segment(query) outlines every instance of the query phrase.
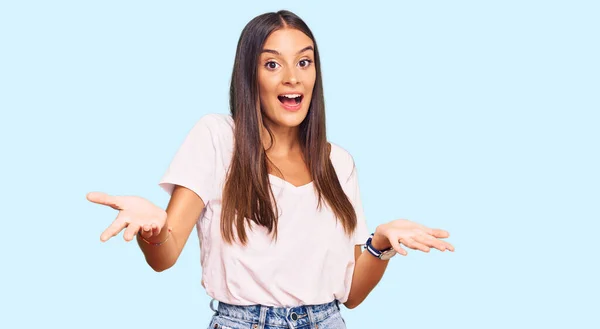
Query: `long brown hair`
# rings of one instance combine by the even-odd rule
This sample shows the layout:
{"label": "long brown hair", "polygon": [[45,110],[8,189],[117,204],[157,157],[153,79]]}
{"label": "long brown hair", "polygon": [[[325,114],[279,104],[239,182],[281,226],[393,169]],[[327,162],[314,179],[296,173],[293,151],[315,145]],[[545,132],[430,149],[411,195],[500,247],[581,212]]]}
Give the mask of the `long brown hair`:
{"label": "long brown hair", "polygon": [[227,175],[222,198],[221,233],[226,243],[232,243],[236,234],[239,241],[243,245],[247,244],[246,224],[254,223],[266,227],[276,240],[278,219],[276,201],[269,183],[268,170],[268,160],[262,141],[263,126],[273,138],[272,132],[263,123],[259,97],[258,76],[258,60],[265,42],[269,35],[278,29],[289,28],[297,29],[307,35],[314,43],[316,79],[308,112],[306,117],[299,126],[299,141],[303,156],[309,169],[318,198],[319,210],[324,199],[342,224],[347,235],[351,235],[356,227],[356,214],[352,205],[342,188],[330,159],[330,146],[326,137],[325,108],[318,48],[314,36],[303,20],[287,10],[259,15],[252,20],[244,27],[238,42],[230,88],[230,111],[234,121],[234,147],[232,160]]}

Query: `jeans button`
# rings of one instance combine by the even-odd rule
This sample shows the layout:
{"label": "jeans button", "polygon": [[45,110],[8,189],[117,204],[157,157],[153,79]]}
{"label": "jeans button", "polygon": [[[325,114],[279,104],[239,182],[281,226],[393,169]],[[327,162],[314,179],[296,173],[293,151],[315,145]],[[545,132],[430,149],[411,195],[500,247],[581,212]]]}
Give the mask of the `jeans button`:
{"label": "jeans button", "polygon": [[292,312],[291,315],[290,314],[292,320],[295,321],[298,319],[298,315],[294,312]]}

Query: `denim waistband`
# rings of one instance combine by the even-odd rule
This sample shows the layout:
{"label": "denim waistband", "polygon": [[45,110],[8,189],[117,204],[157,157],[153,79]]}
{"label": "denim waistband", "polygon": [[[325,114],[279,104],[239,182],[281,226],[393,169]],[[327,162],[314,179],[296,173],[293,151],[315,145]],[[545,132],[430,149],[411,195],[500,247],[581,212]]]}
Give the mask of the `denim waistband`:
{"label": "denim waistband", "polygon": [[232,318],[252,324],[258,324],[257,328],[262,328],[266,325],[283,327],[287,328],[290,324],[293,328],[307,326],[313,327],[315,323],[322,321],[335,313],[340,311],[339,302],[335,300],[328,303],[316,305],[308,305],[293,307],[276,307],[260,305],[240,306],[219,302],[215,315],[219,315]]}

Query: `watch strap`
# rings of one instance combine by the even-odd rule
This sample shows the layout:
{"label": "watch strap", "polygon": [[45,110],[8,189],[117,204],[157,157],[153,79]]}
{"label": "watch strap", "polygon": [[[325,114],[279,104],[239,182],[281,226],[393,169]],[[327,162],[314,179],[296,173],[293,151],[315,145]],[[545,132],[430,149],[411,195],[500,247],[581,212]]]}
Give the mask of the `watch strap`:
{"label": "watch strap", "polygon": [[374,237],[374,233],[372,233],[367,240],[365,247],[369,253],[370,253],[374,256],[380,259],[383,254],[384,253],[389,251],[393,249],[394,248],[390,248],[383,250],[379,250],[373,247],[371,241],[372,243],[372,238]]}

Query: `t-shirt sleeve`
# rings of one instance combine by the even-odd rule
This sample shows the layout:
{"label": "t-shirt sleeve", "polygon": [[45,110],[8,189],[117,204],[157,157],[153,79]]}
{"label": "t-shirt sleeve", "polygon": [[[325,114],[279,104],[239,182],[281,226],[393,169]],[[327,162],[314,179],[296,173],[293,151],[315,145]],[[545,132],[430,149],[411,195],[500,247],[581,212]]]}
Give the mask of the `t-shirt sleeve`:
{"label": "t-shirt sleeve", "polygon": [[210,114],[201,117],[188,134],[177,151],[168,168],[159,182],[159,186],[171,195],[175,185],[179,185],[188,188],[197,194],[203,201],[206,205],[215,196],[216,188],[216,147],[214,135],[216,129],[215,124],[215,120]]}
{"label": "t-shirt sleeve", "polygon": [[354,161],[351,156],[351,162],[352,169],[350,175],[347,180],[346,184],[347,188],[347,193],[354,208],[356,213],[357,219],[357,226],[354,235],[353,240],[356,245],[364,245],[370,234],[367,225],[362,203],[360,192],[357,169],[355,165]]}

